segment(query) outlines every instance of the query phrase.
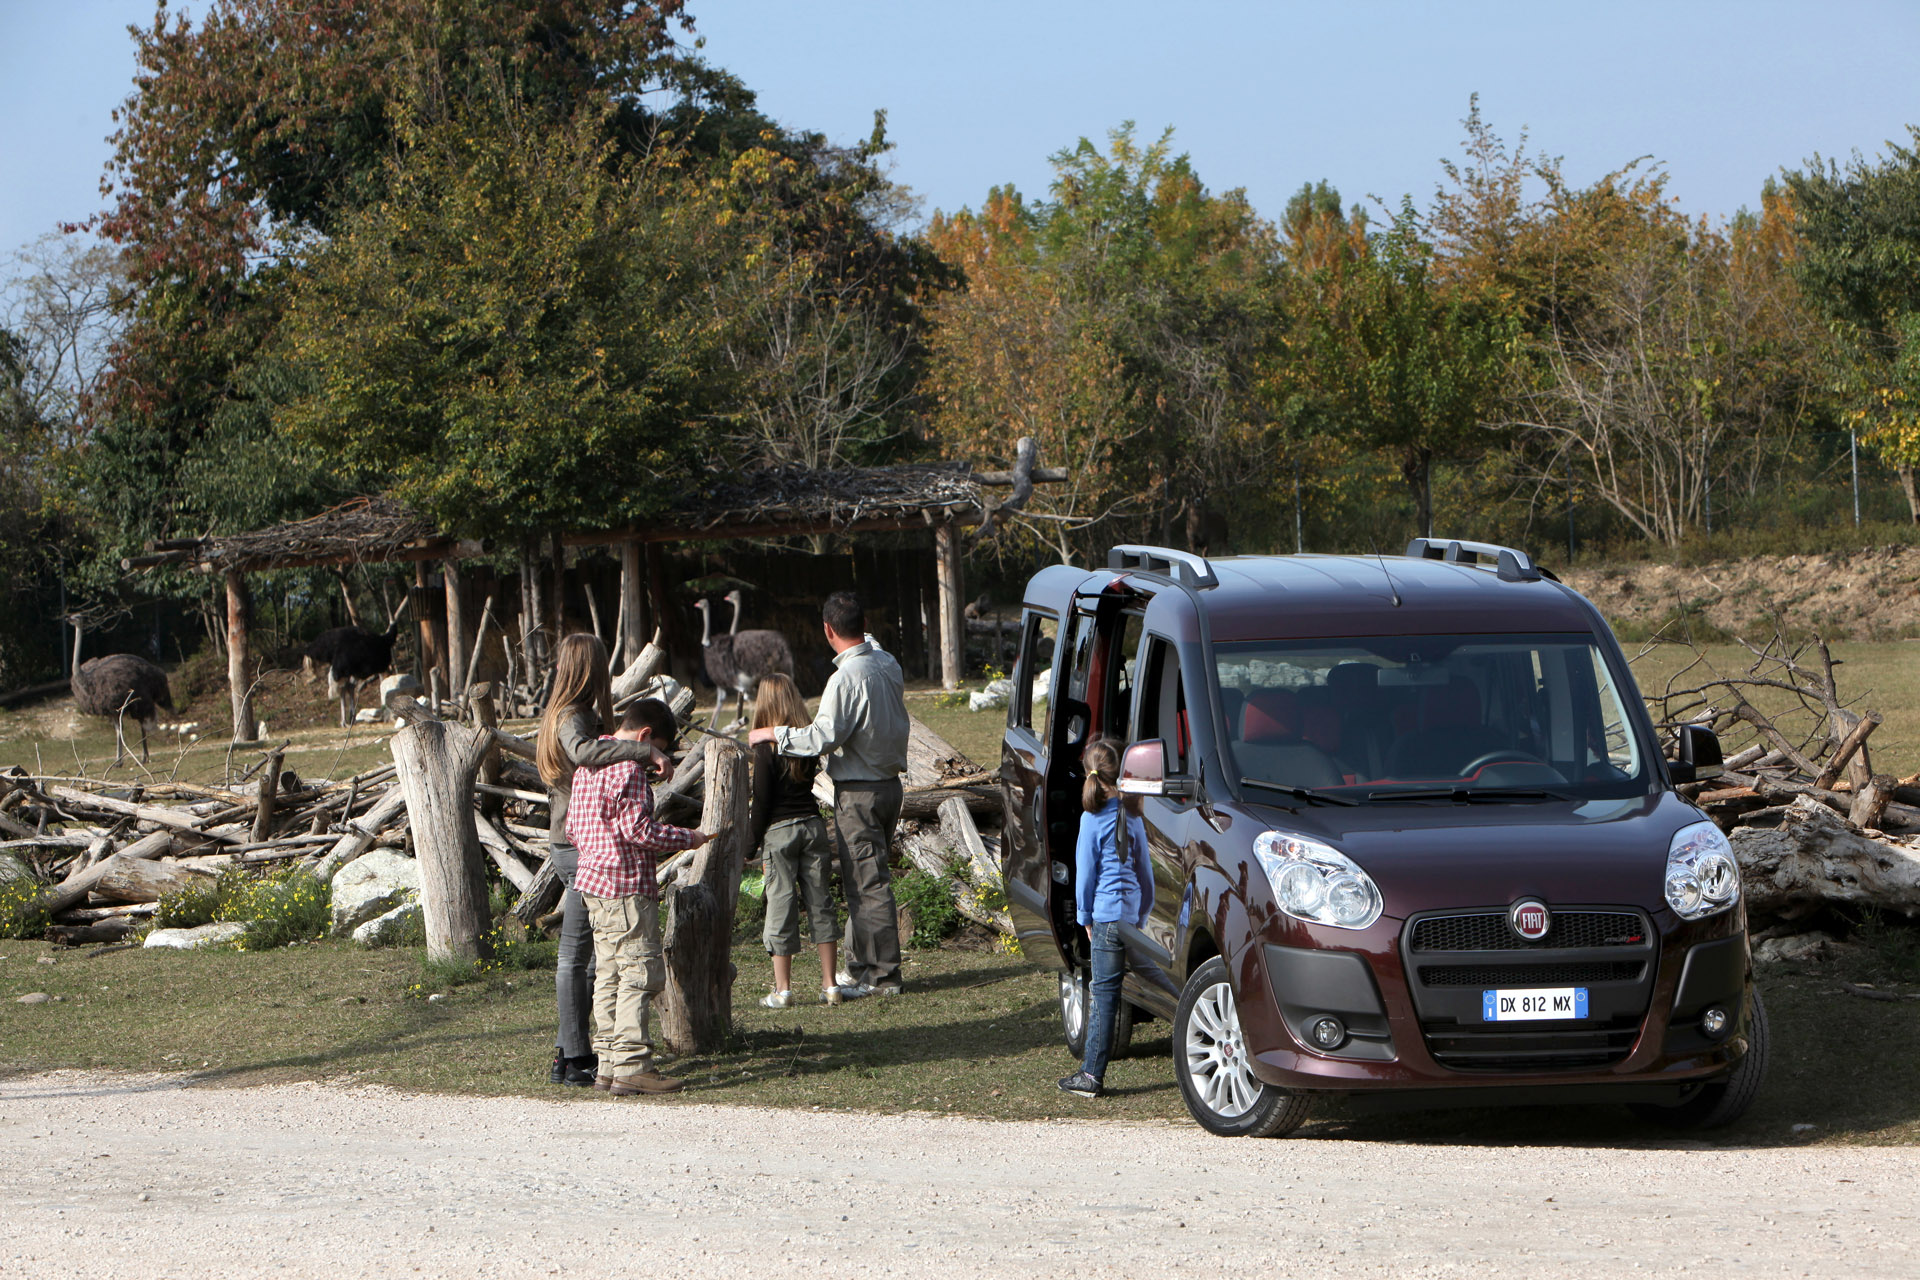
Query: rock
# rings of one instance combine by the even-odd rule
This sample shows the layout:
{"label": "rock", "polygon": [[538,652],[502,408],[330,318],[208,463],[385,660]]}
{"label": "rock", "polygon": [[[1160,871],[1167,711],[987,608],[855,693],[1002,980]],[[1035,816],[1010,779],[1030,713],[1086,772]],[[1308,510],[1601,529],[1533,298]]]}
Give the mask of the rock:
{"label": "rock", "polygon": [[367,947],[385,947],[403,945],[422,924],[422,910],[417,901],[408,901],[352,929],[352,940]]}
{"label": "rock", "polygon": [[1010,699],[1013,687],[1010,679],[997,679],[989,683],[983,691],[969,693],[969,710],[976,711],[1005,707]]}
{"label": "rock", "polygon": [[349,936],[360,926],[390,912],[404,903],[416,900],[419,887],[419,875],[415,860],[390,850],[375,848],[341,868],[332,880],[332,908],[333,930],[336,936]]}
{"label": "rock", "polygon": [[35,877],[29,867],[20,859],[12,853],[0,852],[0,884],[18,880],[34,881]]}
{"label": "rock", "polygon": [[1803,934],[1765,939],[1754,946],[1753,957],[1758,964],[1810,963],[1823,959],[1830,953],[1833,943],[1831,938],[1817,931]]}
{"label": "rock", "polygon": [[1046,667],[1033,679],[1031,697],[1032,703],[1036,705],[1047,700],[1050,696],[1052,673],[1052,667]]}
{"label": "rock", "polygon": [[43,964],[58,964],[57,958],[50,956],[42,956],[37,958],[36,963]]}
{"label": "rock", "polygon": [[42,1004],[50,1002],[50,996],[44,992],[33,992],[17,998],[16,1003],[27,1004]]}
{"label": "rock", "polygon": [[379,709],[368,707],[358,708],[355,714],[355,724],[368,724],[377,722],[381,714]]}
{"label": "rock", "polygon": [[190,950],[208,948],[237,940],[246,933],[246,923],[229,921],[212,923],[192,928],[176,929],[155,929],[146,936],[143,946],[148,948]]}

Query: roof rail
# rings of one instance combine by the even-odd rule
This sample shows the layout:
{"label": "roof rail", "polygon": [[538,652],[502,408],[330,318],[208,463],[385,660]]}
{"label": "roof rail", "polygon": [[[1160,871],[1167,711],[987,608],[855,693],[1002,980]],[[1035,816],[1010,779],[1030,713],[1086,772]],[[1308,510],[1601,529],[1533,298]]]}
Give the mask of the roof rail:
{"label": "roof rail", "polygon": [[1211,588],[1220,585],[1208,559],[1200,555],[1162,547],[1129,544],[1111,547],[1107,567],[1113,571],[1139,573],[1167,578],[1191,589]]}
{"label": "roof rail", "polygon": [[1542,581],[1544,574],[1526,552],[1493,544],[1470,541],[1423,538],[1415,538],[1408,544],[1405,554],[1408,558],[1439,560],[1448,563],[1476,564],[1486,560],[1494,561],[1497,576],[1501,581],[1518,582]]}

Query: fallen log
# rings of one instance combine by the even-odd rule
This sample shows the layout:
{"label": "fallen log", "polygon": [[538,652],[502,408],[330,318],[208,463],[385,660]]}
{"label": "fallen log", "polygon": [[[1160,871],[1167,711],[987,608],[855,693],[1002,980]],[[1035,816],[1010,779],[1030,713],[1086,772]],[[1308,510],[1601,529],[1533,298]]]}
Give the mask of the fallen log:
{"label": "fallen log", "polygon": [[541,918],[554,911],[566,888],[549,858],[541,864],[528,885],[524,887],[510,911],[527,929],[535,928]]}
{"label": "fallen log", "polygon": [[997,860],[990,855],[964,799],[951,798],[939,807],[940,831],[965,873],[956,879],[954,894],[956,902],[969,917],[991,925],[1003,934],[1013,934],[1012,921],[1006,909],[1002,876]]}
{"label": "fallen log", "polygon": [[161,857],[173,851],[174,836],[162,830],[127,846],[113,857],[77,871],[45,893],[35,906],[50,916],[58,915],[83,901],[102,879],[113,871],[116,860],[143,861]]}
{"label": "fallen log", "polygon": [[156,902],[168,894],[211,884],[213,876],[210,871],[171,862],[129,858],[124,854],[117,854],[98,865],[103,873],[91,886],[92,895],[111,901],[129,903]]}
{"label": "fallen log", "polygon": [[536,873],[520,861],[507,837],[488,819],[483,816],[476,823],[479,840],[491,859],[517,891],[523,892],[532,884]]}
{"label": "fallen log", "polygon": [[122,917],[116,917],[85,924],[50,924],[45,931],[45,940],[54,946],[69,947],[115,943],[125,939],[137,925],[135,921]]}
{"label": "fallen log", "polygon": [[1856,752],[1861,749],[1869,736],[1882,722],[1882,716],[1876,712],[1870,712],[1858,719],[1851,730],[1839,744],[1831,758],[1814,779],[1813,785],[1820,788],[1832,788]]}
{"label": "fallen log", "polygon": [[239,837],[203,827],[201,820],[186,817],[171,809],[121,800],[62,786],[47,787],[47,795],[75,808],[139,819],[189,835],[236,844],[245,842]]}
{"label": "fallen log", "polygon": [[1750,916],[1779,916],[1790,919],[1829,905],[1920,913],[1920,852],[1864,835],[1815,798],[1804,796],[1795,799],[1776,828],[1740,827],[1728,835],[1741,868]]}
{"label": "fallen log", "polygon": [[998,791],[977,787],[932,787],[903,792],[901,814],[902,820],[937,821],[941,809],[950,799],[964,803],[975,819],[999,819],[1003,802]]}

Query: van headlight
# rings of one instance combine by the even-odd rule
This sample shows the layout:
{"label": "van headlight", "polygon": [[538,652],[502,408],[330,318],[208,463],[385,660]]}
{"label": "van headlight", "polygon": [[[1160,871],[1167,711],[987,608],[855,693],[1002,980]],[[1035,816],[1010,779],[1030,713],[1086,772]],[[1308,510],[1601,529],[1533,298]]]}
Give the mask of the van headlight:
{"label": "van headlight", "polygon": [[1674,835],[1669,850],[1665,880],[1665,898],[1675,912],[1684,919],[1699,919],[1728,909],[1738,900],[1740,889],[1739,873],[1729,841],[1716,825],[1708,820],[1684,827]]}
{"label": "van headlight", "polygon": [[1271,886],[1276,902],[1286,914],[1308,922],[1360,930],[1373,924],[1384,910],[1381,893],[1370,877],[1345,855],[1323,843],[1296,835],[1268,831],[1256,837],[1253,851]]}

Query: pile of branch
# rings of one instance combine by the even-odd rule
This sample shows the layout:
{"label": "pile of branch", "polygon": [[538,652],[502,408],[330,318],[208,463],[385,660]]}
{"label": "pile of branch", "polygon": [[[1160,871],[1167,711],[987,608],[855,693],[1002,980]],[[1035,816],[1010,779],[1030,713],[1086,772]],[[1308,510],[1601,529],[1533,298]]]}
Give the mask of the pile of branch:
{"label": "pile of branch", "polygon": [[843,526],[878,518],[901,518],[924,514],[930,520],[978,510],[984,505],[976,476],[962,463],[843,468],[821,471],[798,467],[768,468],[736,476],[718,476],[702,489],[689,494],[673,513],[678,523],[691,530],[751,525],[765,521],[815,520]]}
{"label": "pile of branch", "polygon": [[[1728,833],[1748,881],[1750,913],[1788,918],[1826,904],[1920,913],[1920,774],[1905,779],[1873,771],[1869,741],[1883,717],[1840,693],[1836,661],[1827,642],[1817,637],[1795,645],[1778,634],[1760,646],[1736,638],[1751,660],[1741,672],[1721,672],[1700,650],[1656,692],[1646,691],[1649,710],[1663,732],[1688,724],[1710,726],[1730,749],[1721,777],[1679,788]],[[1756,699],[1777,708],[1765,714],[1755,706]]]}
{"label": "pile of branch", "polygon": [[406,840],[406,817],[391,764],[336,782],[309,784],[284,766],[284,746],[267,752],[251,771],[221,787],[173,781],[131,787],[83,777],[31,775],[17,768],[0,777],[0,854],[16,859],[45,886],[32,908],[51,917],[48,939],[67,945],[118,941],[150,915],[161,897],[203,883],[223,870],[289,861],[338,865],[378,845],[402,847]]}

